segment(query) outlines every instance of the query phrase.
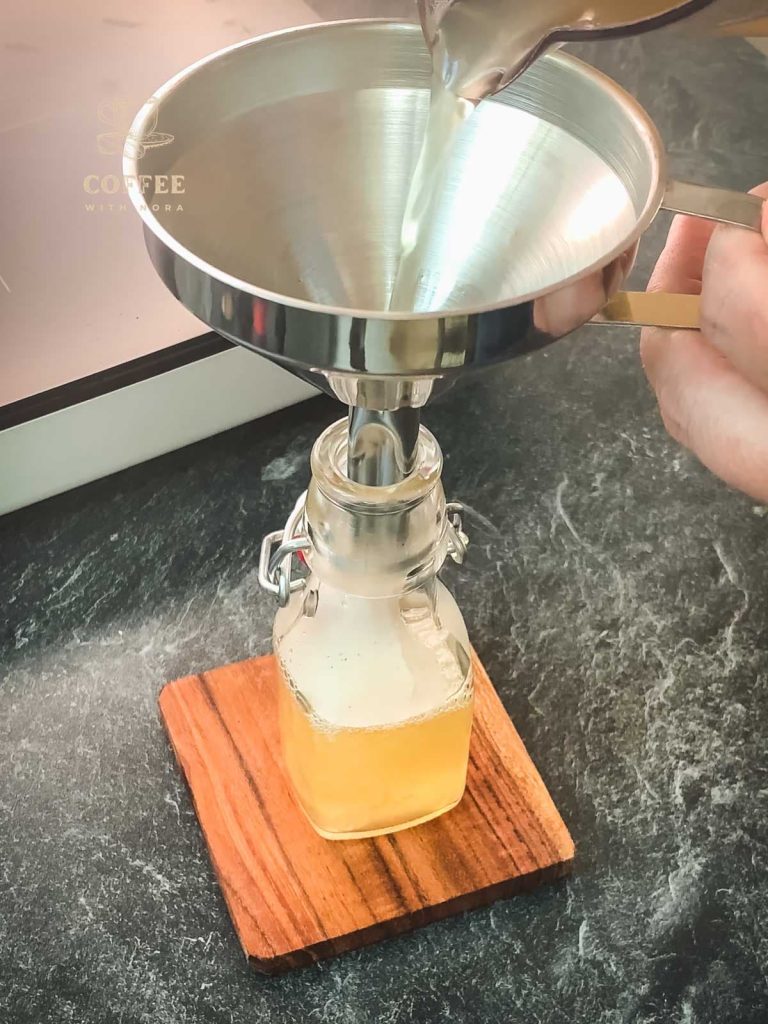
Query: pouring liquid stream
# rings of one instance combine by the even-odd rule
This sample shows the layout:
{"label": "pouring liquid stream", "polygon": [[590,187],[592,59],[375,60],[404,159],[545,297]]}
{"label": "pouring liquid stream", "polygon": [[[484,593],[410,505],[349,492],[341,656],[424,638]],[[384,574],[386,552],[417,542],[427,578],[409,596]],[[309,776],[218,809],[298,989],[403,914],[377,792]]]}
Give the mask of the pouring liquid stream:
{"label": "pouring liquid stream", "polygon": [[[400,253],[389,301],[389,310],[430,311],[430,289],[423,286],[431,250],[442,243],[434,232],[437,211],[453,151],[463,126],[480,102],[511,83],[562,32],[588,38],[590,31],[607,29],[631,32],[635,26],[687,5],[661,0],[542,0],[536,5],[526,0],[417,0],[421,24],[431,55],[433,68],[429,111],[422,145],[409,192],[401,230]],[[768,35],[768,17],[764,9],[765,0],[717,0],[682,21],[694,33],[721,35]]]}
{"label": "pouring liquid stream", "polygon": [[450,159],[463,126],[480,102],[510,81],[526,66],[553,24],[582,7],[572,0],[531,9],[525,0],[474,0],[453,4],[431,0],[418,0],[422,28],[431,53],[433,69],[429,110],[423,141],[407,201],[401,230],[400,253],[389,305],[390,310],[416,310],[429,308],[429,293],[422,288],[424,268],[429,264],[429,250],[440,242],[430,235]]}
{"label": "pouring liquid stream", "polygon": [[401,231],[399,259],[390,298],[389,308],[393,310],[414,310],[420,307],[419,292],[423,271],[428,262],[428,251],[430,244],[429,226],[435,220],[435,207],[439,199],[443,177],[456,139],[462,126],[475,108],[472,103],[456,95],[444,85],[440,77],[433,73],[428,117],[425,133],[415,171],[408,194]]}

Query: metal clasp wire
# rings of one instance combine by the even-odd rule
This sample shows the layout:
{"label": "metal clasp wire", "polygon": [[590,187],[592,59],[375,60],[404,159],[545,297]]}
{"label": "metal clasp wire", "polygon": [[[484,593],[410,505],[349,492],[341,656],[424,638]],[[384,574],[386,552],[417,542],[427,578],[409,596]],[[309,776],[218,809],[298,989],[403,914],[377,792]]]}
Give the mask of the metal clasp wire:
{"label": "metal clasp wire", "polygon": [[293,577],[293,557],[297,552],[310,549],[310,542],[305,534],[296,532],[303,518],[306,495],[305,491],[300,496],[287,520],[283,530],[273,531],[265,536],[261,546],[258,570],[258,580],[261,587],[276,596],[281,607],[286,607],[291,593],[306,587],[306,577]]}
{"label": "metal clasp wire", "polygon": [[448,552],[451,558],[458,564],[462,564],[465,558],[469,543],[469,539],[463,528],[462,516],[464,511],[464,506],[460,502],[454,501],[446,503],[446,512],[448,539]]}
{"label": "metal clasp wire", "polygon": [[[306,495],[305,491],[297,501],[282,531],[274,531],[266,535],[261,546],[258,573],[259,584],[265,590],[277,596],[281,608],[286,606],[291,594],[306,587],[306,577],[293,577],[293,558],[296,553],[310,548],[310,542],[305,533],[295,533],[303,517]],[[453,501],[446,504],[446,524],[448,536],[448,553],[456,563],[463,564],[470,541],[463,529],[462,515],[464,510],[462,503]]]}

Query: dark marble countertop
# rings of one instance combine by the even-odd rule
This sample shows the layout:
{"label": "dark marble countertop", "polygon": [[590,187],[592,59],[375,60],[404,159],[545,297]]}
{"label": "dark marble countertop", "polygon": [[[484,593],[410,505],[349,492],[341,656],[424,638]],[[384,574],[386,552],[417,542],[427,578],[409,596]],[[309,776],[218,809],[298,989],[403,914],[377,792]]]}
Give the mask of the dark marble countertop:
{"label": "dark marble countertop", "polygon": [[[482,657],[578,843],[577,871],[568,881],[278,979],[266,979],[247,970],[211,870],[190,802],[158,721],[155,697],[166,679],[269,650],[274,605],[256,585],[260,537],[280,524],[307,477],[310,442],[340,410],[322,398],[13,515],[0,522],[1,668],[0,694],[0,1021],[23,1022],[394,1024],[413,1022],[757,1024],[768,1019],[768,511],[723,487],[665,436],[640,368],[634,331],[586,329],[567,342],[457,388],[426,413],[446,453],[445,490],[466,502],[473,544],[467,565],[448,574]],[[649,106],[668,143],[673,174],[744,188],[768,177],[767,62],[746,43],[696,44],[648,38],[586,50]],[[645,274],[663,235],[661,223],[644,243],[637,280]]]}

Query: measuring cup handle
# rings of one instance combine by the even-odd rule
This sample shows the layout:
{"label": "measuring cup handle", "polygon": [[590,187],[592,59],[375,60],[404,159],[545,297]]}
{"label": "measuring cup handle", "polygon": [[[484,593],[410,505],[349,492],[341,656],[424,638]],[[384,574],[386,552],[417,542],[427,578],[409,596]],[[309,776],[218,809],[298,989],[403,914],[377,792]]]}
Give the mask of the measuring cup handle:
{"label": "measuring cup handle", "polygon": [[[732,190],[672,180],[667,185],[661,206],[666,210],[742,227],[759,232],[762,224],[764,200],[760,197]],[[651,292],[618,292],[602,309],[592,322],[668,328],[700,329],[700,300],[698,295]]]}
{"label": "measuring cup handle", "polygon": [[648,326],[675,329],[687,329],[698,330],[700,326],[700,299],[698,295],[655,292],[626,292],[622,291],[613,296],[593,319],[591,323],[631,326]]}
{"label": "measuring cup handle", "polygon": [[764,201],[761,197],[733,190],[707,186],[673,180],[668,182],[661,204],[662,209],[743,227],[756,231],[761,231]]}

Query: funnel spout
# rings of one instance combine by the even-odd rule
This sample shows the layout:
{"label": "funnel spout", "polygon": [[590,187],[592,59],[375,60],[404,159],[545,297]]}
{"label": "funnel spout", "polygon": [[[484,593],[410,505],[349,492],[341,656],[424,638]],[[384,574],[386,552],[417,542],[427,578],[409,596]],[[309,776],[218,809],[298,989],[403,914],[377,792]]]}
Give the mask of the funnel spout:
{"label": "funnel spout", "polygon": [[396,483],[410,475],[414,467],[420,422],[420,409],[406,407],[384,412],[352,406],[349,413],[348,461],[347,472],[350,479],[362,484],[374,486],[384,486]]}

